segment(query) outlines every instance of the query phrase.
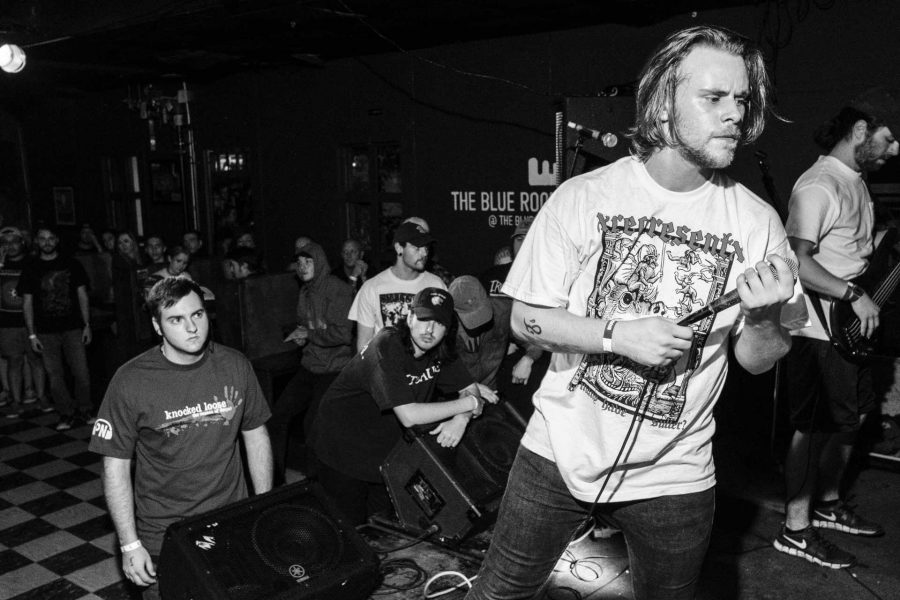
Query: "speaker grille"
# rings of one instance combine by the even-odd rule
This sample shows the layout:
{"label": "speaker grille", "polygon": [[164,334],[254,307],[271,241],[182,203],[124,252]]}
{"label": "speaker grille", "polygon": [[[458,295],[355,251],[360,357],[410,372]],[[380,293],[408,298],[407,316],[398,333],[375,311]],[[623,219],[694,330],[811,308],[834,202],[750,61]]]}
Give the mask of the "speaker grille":
{"label": "speaker grille", "polygon": [[517,451],[519,442],[523,434],[521,430],[514,425],[494,418],[473,422],[477,424],[468,432],[469,438],[466,442],[467,447],[482,467],[487,471],[494,481],[501,485],[505,485]]}
{"label": "speaker grille", "polygon": [[262,561],[280,575],[289,576],[292,565],[301,564],[311,573],[319,573],[336,567],[344,555],[345,549],[341,533],[332,520],[326,515],[310,507],[291,505],[282,505],[269,508],[261,512],[253,525],[251,537],[253,546]]}

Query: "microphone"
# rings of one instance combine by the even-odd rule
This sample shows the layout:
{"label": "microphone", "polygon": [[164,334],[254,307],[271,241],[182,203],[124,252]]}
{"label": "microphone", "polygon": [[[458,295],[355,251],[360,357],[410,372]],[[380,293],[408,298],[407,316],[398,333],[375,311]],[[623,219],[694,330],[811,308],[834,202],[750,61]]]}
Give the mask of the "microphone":
{"label": "microphone", "polygon": [[579,135],[599,141],[605,148],[612,148],[616,146],[618,142],[617,136],[613,133],[605,133],[589,128],[582,126],[570,121],[567,124],[568,127],[576,131]]}
{"label": "microphone", "polygon": [[[732,306],[740,302],[738,290],[734,289],[717,298],[705,306],[687,315],[677,322],[678,325],[688,325],[692,324]],[[782,257],[788,263],[795,282],[799,274],[799,266],[794,260]],[[770,264],[770,268],[773,274],[777,278],[776,269]]]}

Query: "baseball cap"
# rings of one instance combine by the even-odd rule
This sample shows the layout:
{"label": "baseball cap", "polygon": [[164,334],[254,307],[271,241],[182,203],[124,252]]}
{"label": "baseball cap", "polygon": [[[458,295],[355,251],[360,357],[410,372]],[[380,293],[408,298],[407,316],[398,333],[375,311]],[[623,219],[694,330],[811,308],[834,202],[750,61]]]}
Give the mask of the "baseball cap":
{"label": "baseball cap", "polygon": [[21,239],[25,239],[20,229],[10,226],[6,227],[0,228],[0,237],[12,236],[16,236]]}
{"label": "baseball cap", "polygon": [[421,225],[411,222],[404,222],[398,226],[394,233],[393,242],[402,244],[411,243],[415,246],[419,247],[423,247],[435,240],[432,237]]}
{"label": "baseball cap", "polygon": [[849,106],[878,120],[888,127],[895,136],[900,135],[900,105],[898,101],[899,96],[896,91],[882,86],[876,86],[862,92],[850,101]]}
{"label": "baseball cap", "polygon": [[454,317],[454,305],[453,298],[450,293],[443,289],[432,287],[428,287],[417,293],[410,305],[410,309],[419,319],[428,320],[434,320],[448,327],[452,324]]}
{"label": "baseball cap", "polygon": [[517,226],[514,232],[509,238],[515,238],[519,236],[525,236],[528,232],[530,228],[531,222],[524,222]]}
{"label": "baseball cap", "polygon": [[493,310],[486,292],[483,286],[478,279],[470,275],[464,275],[456,278],[450,284],[449,289],[453,298],[455,310],[465,328],[472,330],[482,326],[490,321],[493,317]]}

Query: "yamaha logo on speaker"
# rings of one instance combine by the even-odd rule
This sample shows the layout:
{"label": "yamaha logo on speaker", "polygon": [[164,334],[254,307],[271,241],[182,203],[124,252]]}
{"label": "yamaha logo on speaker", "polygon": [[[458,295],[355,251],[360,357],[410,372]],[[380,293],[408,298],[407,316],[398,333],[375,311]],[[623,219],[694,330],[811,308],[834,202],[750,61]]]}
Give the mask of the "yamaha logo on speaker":
{"label": "yamaha logo on speaker", "polygon": [[292,577],[299,583],[308,579],[309,578],[304,567],[300,565],[295,564],[290,566],[289,571],[290,576]]}

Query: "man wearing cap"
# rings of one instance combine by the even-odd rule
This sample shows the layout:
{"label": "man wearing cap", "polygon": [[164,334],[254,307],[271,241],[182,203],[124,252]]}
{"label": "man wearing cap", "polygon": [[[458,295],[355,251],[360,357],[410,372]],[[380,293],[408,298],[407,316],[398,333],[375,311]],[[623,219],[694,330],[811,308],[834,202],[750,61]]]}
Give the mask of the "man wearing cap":
{"label": "man wearing cap", "polygon": [[27,257],[23,235],[18,228],[9,226],[0,229],[0,309],[0,354],[7,362],[10,392],[12,404],[6,418],[15,418],[22,413],[24,404],[35,400],[22,400],[25,362],[26,358],[31,368],[40,409],[45,413],[52,410],[45,397],[44,390],[44,372],[42,360],[31,348],[23,317],[23,299],[15,290]]}
{"label": "man wearing cap", "polygon": [[408,221],[403,223],[395,230],[393,239],[396,256],[394,265],[366,281],[356,296],[349,312],[349,318],[357,323],[357,337],[356,346],[358,352],[384,327],[394,325],[406,318],[410,301],[416,293],[427,287],[447,288],[441,279],[425,270],[429,252],[429,245],[433,240],[430,234],[421,224]]}
{"label": "man wearing cap", "polygon": [[491,389],[497,389],[497,375],[508,348],[510,331],[508,317],[505,321],[496,319],[490,298],[482,285],[476,277],[469,275],[456,277],[451,283],[449,289],[454,301],[454,306],[459,322],[457,333],[457,349],[461,359],[474,379]]}
{"label": "man wearing cap", "polygon": [[[462,363],[456,359],[454,348],[455,320],[453,297],[445,289],[428,287],[416,294],[404,319],[380,331],[345,367],[323,397],[313,428],[313,446],[319,462],[318,479],[343,513],[355,524],[363,523],[369,515],[390,509],[390,503],[380,472],[380,466],[401,437],[403,428],[429,424],[428,431],[442,447],[455,447],[459,442],[469,421],[481,413],[485,401],[497,402],[497,395],[475,382]],[[433,401],[436,393],[460,396],[453,400]]]}
{"label": "man wearing cap", "polygon": [[870,88],[852,100],[834,117],[818,128],[813,140],[829,153],[818,158],[815,164],[800,176],[791,193],[786,230],[792,247],[799,260],[799,277],[806,290],[816,293],[807,296],[812,326],[793,333],[793,344],[787,358],[793,434],[785,465],[786,487],[786,520],[772,544],[781,551],[830,568],[849,567],[856,558],[820,537],[816,529],[831,529],[851,535],[876,536],[884,534],[883,528],[858,516],[841,500],[841,482],[862,422],[876,404],[869,367],[846,361],[829,342],[831,304],[835,302],[848,303],[859,320],[861,334],[869,338],[879,325],[879,309],[867,292],[852,281],[867,269],[874,246],[874,210],[863,175],[878,170],[899,151],[895,133],[900,133],[900,97],[885,88]]}

